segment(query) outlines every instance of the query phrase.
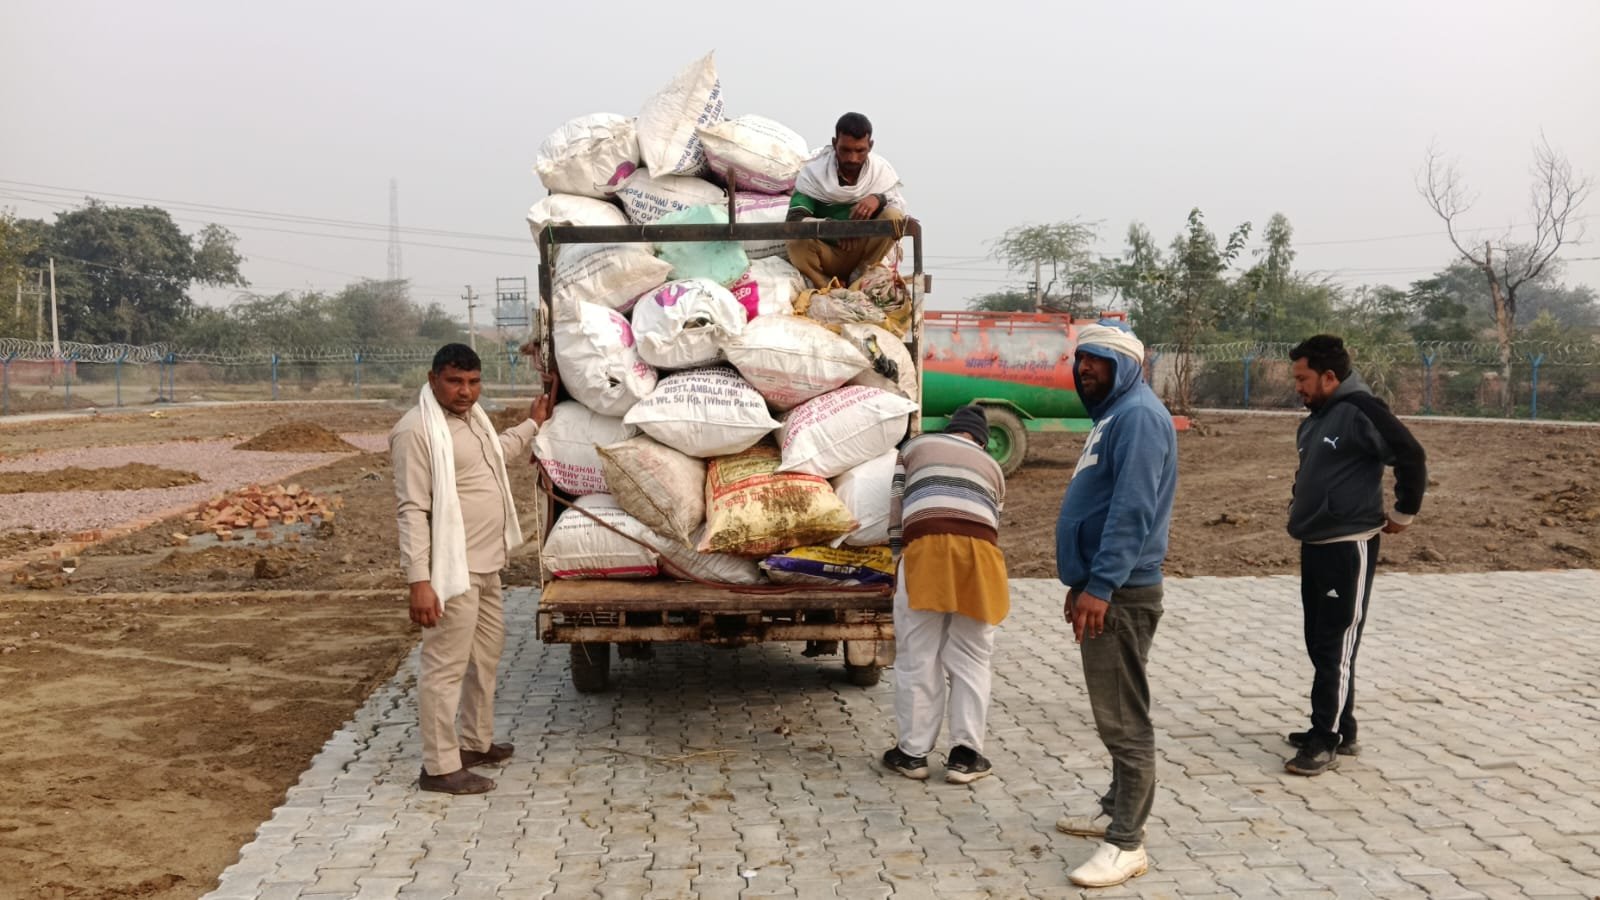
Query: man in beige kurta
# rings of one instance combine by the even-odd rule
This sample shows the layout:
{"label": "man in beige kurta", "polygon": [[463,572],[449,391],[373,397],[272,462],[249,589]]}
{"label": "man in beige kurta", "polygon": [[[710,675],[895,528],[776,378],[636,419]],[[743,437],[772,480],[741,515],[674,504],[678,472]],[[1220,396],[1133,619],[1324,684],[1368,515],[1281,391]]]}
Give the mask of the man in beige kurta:
{"label": "man in beige kurta", "polygon": [[437,352],[427,380],[443,412],[453,445],[455,483],[464,529],[470,588],[441,602],[431,583],[433,484],[428,433],[420,404],[406,413],[390,432],[389,439],[397,496],[397,520],[402,563],[410,591],[410,617],[424,629],[419,678],[419,721],[423,754],[420,788],[459,795],[492,791],[495,782],[470,771],[471,767],[503,762],[515,751],[511,743],[493,743],[494,694],[497,668],[505,639],[500,575],[511,549],[505,538],[507,509],[514,509],[498,471],[499,461],[491,442],[498,441],[507,466],[526,460],[539,423],[549,418],[551,399],[548,392],[533,402],[528,419],[497,436],[472,414],[481,390],[481,361],[475,352],[463,344],[448,344]]}

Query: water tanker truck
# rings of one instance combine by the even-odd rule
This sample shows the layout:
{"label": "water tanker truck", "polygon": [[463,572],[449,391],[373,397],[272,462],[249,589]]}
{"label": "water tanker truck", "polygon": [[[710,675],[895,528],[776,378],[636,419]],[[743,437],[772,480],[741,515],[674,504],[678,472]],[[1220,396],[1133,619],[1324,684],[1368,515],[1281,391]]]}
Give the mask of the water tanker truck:
{"label": "water tanker truck", "polygon": [[1074,386],[1073,369],[1077,327],[1105,318],[1126,319],[1123,312],[1104,313],[1098,319],[1076,319],[1061,313],[928,311],[924,315],[922,425],[927,432],[943,429],[952,411],[966,403],[984,406],[990,427],[990,452],[1008,476],[1022,466],[1026,453],[1029,432],[1088,432],[1093,425]]}

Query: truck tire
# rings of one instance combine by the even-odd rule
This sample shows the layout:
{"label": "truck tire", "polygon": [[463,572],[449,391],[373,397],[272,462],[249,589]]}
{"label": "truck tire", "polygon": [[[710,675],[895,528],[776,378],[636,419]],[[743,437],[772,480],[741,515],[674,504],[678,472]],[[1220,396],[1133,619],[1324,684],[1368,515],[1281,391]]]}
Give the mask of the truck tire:
{"label": "truck tire", "polygon": [[574,688],[580,693],[597,693],[605,691],[609,686],[609,676],[611,657],[610,644],[606,642],[596,643],[573,643],[569,645],[571,678]]}
{"label": "truck tire", "polygon": [[847,663],[845,667],[848,680],[853,686],[862,687],[870,687],[878,684],[881,679],[882,668],[876,664],[862,665],[854,665]]}
{"label": "truck tire", "polygon": [[1023,466],[1026,454],[1028,438],[1026,430],[1020,418],[1008,408],[997,406],[985,406],[985,410],[989,424],[990,436],[988,451],[1000,466],[1004,475],[1010,476]]}

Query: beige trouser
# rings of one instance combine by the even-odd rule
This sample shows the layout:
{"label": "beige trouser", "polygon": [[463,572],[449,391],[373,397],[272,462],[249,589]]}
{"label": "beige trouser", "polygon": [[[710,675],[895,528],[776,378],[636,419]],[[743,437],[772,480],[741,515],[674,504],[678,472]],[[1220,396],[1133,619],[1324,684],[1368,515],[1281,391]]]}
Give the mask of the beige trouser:
{"label": "beige trouser", "polygon": [[[848,251],[817,239],[792,240],[787,243],[790,263],[818,289],[826,289],[834,278],[847,285],[851,275],[858,268],[877,263],[887,255],[896,243],[892,236],[867,239],[857,239]],[[887,209],[878,216],[877,220],[901,221],[905,217],[900,209]]]}
{"label": "beige trouser", "polygon": [[[460,749],[484,752],[491,747],[494,730],[494,700],[497,668],[504,644],[503,600],[499,573],[471,574],[469,590],[444,602],[444,616],[435,627],[424,629],[419,673],[419,726],[423,748],[423,769],[430,775],[446,775],[461,769]],[[457,728],[458,710],[460,721],[459,738]]]}

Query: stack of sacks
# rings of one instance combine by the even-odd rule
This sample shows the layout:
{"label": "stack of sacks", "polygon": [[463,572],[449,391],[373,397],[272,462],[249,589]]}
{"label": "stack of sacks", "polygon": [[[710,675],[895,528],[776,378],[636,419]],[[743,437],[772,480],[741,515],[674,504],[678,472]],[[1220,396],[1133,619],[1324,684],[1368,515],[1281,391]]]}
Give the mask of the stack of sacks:
{"label": "stack of sacks", "polygon": [[[872,325],[827,326],[794,313],[806,282],[786,259],[785,242],[562,244],[553,261],[551,311],[553,355],[566,395],[535,442],[535,456],[556,489],[576,502],[559,516],[541,551],[543,564],[556,578],[636,578],[663,575],[722,583],[884,584],[894,579],[886,541],[889,493],[896,447],[918,409],[916,365],[901,338]],[[759,115],[724,118],[720,83],[710,54],[687,68],[631,118],[607,113],[580,117],[561,126],[539,147],[534,168],[548,193],[526,217],[536,238],[549,225],[609,226],[727,222],[727,190],[733,189],[739,222],[783,222],[796,176],[811,155],[799,134]]]}

